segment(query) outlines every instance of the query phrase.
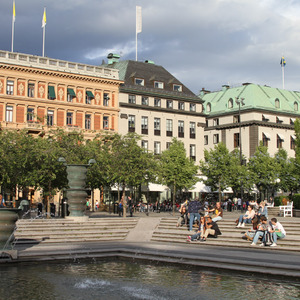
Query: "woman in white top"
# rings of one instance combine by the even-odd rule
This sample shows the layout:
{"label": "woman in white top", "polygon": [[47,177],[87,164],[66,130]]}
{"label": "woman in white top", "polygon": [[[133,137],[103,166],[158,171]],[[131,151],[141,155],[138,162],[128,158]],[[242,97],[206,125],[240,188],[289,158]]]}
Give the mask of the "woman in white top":
{"label": "woman in white top", "polygon": [[249,205],[246,213],[244,214],[246,215],[240,215],[239,219],[238,223],[239,222],[237,226],[236,225],[237,229],[239,227],[244,227],[245,225],[245,223],[251,224],[251,221],[254,216],[255,216],[255,212],[252,206]]}

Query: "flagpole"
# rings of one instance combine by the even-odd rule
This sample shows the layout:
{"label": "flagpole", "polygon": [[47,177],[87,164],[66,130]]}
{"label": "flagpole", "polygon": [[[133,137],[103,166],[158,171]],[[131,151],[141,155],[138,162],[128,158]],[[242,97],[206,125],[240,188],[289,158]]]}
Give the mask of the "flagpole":
{"label": "flagpole", "polygon": [[138,41],[137,36],[138,38],[138,33],[142,32],[142,21],[141,8],[142,10],[141,6],[136,6],[136,62],[138,59],[137,53],[138,49]]}
{"label": "flagpole", "polygon": [[282,63],[282,87],[284,90],[284,66]]}
{"label": "flagpole", "polygon": [[13,1],[13,11],[12,26],[12,35],[11,48],[11,52],[15,51],[14,50],[14,31],[15,15],[15,1]]}
{"label": "flagpole", "polygon": [[45,54],[45,35],[46,19],[46,8],[44,8],[44,11],[42,20],[43,36],[43,40],[42,55],[44,58]]}

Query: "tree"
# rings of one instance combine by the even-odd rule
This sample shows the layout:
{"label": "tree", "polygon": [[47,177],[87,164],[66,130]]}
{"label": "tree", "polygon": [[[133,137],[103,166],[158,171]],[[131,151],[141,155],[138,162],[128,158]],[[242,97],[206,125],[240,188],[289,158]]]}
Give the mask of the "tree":
{"label": "tree", "polygon": [[249,159],[248,168],[250,172],[250,175],[253,181],[261,193],[261,199],[263,199],[263,192],[271,188],[275,185],[278,178],[278,173],[279,167],[275,159],[270,156],[268,152],[268,148],[261,143],[257,148],[253,156]]}
{"label": "tree", "polygon": [[196,175],[198,168],[195,164],[194,161],[189,159],[186,155],[186,151],[183,143],[175,138],[173,138],[170,148],[162,152],[160,160],[160,182],[167,185],[171,190],[173,187],[173,215],[175,215],[175,203],[176,191],[181,190],[185,188],[187,189],[193,186],[197,181]]}
{"label": "tree", "polygon": [[[212,190],[218,190],[219,194],[219,201],[221,201],[221,191],[229,187],[232,182],[230,178],[233,168],[233,164],[232,166],[234,160],[230,154],[224,143],[220,143],[215,145],[214,149],[206,150],[204,152],[204,160],[200,161],[200,171],[208,179],[203,180],[206,185],[210,186]],[[240,164],[239,159],[236,163],[235,167],[239,168]]]}

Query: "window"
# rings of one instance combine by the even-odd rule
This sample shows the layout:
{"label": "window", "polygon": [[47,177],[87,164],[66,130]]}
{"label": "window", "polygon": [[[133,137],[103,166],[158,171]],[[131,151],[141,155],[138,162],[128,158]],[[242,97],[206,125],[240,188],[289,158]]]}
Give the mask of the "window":
{"label": "window", "polygon": [[196,110],[196,104],[192,103],[190,103],[190,110],[191,112],[195,112]]}
{"label": "window", "polygon": [[6,106],[6,121],[9,122],[13,122],[13,107],[11,106]]}
{"label": "window", "polygon": [[33,122],[34,120],[34,108],[29,108],[28,106],[27,111],[27,122]]}
{"label": "window", "polygon": [[295,119],[294,118],[290,118],[290,125],[294,125],[295,121]]}
{"label": "window", "polygon": [[128,103],[135,104],[136,102],[136,96],[134,95],[128,95]]}
{"label": "window", "polygon": [[154,142],[154,154],[158,155],[159,154],[161,153],[161,143],[159,142]]}
{"label": "window", "polygon": [[154,118],[154,135],[160,135],[160,118]]}
{"label": "window", "polygon": [[196,145],[192,144],[190,146],[190,159],[194,161],[196,161]]}
{"label": "window", "polygon": [[262,115],[262,121],[268,122],[269,120],[269,118],[268,118],[264,115]]}
{"label": "window", "polygon": [[208,145],[208,135],[204,135],[204,145]]}
{"label": "window", "polygon": [[103,96],[103,106],[109,106],[109,102],[110,98],[108,93],[104,93]]}
{"label": "window", "polygon": [[263,146],[269,147],[268,146],[268,142],[270,139],[269,135],[265,133],[263,133],[262,138]]}
{"label": "window", "polygon": [[86,91],[86,104],[91,104],[92,100],[93,98],[94,100],[94,96],[92,92],[90,91]]}
{"label": "window", "polygon": [[144,134],[148,134],[148,117],[142,116],[141,123],[141,133]]}
{"label": "window", "polygon": [[277,135],[277,148],[282,148],[283,142],[284,140],[282,136],[278,134]]}
{"label": "window", "polygon": [[52,100],[56,99],[55,89],[54,86],[48,86],[48,99]]}
{"label": "window", "polygon": [[173,91],[182,92],[182,85],[174,84],[173,87]]}
{"label": "window", "polygon": [[206,112],[211,112],[211,105],[209,102],[206,106]]}
{"label": "window", "polygon": [[294,102],[294,111],[298,111],[298,103],[296,102]]}
{"label": "window", "polygon": [[146,140],[142,140],[141,142],[141,146],[144,151],[147,152],[148,150],[148,141]]}
{"label": "window", "polygon": [[173,135],[173,120],[171,119],[167,119],[166,122],[166,136],[172,137]]}
{"label": "window", "polygon": [[231,97],[228,102],[228,108],[233,108],[233,100]]}
{"label": "window", "polygon": [[194,122],[190,122],[190,137],[191,139],[195,139],[196,129],[196,123]]}
{"label": "window", "polygon": [[171,142],[167,142],[166,145],[166,149],[169,149],[171,145]]}
{"label": "window", "polygon": [[135,79],[135,85],[139,85],[144,86],[144,79],[136,78]]}
{"label": "window", "polygon": [[86,129],[90,130],[91,128],[91,114],[85,114],[85,129]]}
{"label": "window", "polygon": [[161,106],[161,99],[159,98],[154,98],[154,106],[159,107]]}
{"label": "window", "polygon": [[108,130],[109,128],[109,116],[104,116],[103,119],[103,129]]}
{"label": "window", "polygon": [[240,116],[238,115],[234,115],[233,118],[233,123],[239,123],[240,121]]}
{"label": "window", "polygon": [[213,120],[213,126],[218,126],[219,124],[219,120],[220,119],[216,118],[214,119]]}
{"label": "window", "polygon": [[73,124],[73,113],[71,112],[67,112],[67,115],[66,124],[70,126],[71,125]]}
{"label": "window", "polygon": [[278,117],[276,117],[276,123],[280,124],[283,123],[283,120]]}
{"label": "window", "polygon": [[47,113],[47,125],[49,126],[53,126],[54,124],[54,111],[50,110],[48,110]]}
{"label": "window", "polygon": [[9,80],[7,82],[7,90],[6,88],[7,92],[6,91],[7,95],[13,95],[14,91],[14,82]]}
{"label": "window", "polygon": [[240,138],[239,133],[234,133],[234,148],[236,148],[240,146]]}
{"label": "window", "polygon": [[149,98],[147,97],[142,96],[142,105],[149,105]]}
{"label": "window", "polygon": [[166,105],[167,108],[172,109],[173,107],[173,101],[171,100],[167,100]]}
{"label": "window", "polygon": [[295,150],[295,136],[291,136],[290,139],[290,149]]}
{"label": "window", "polygon": [[184,121],[178,121],[178,137],[182,137],[183,139],[184,135]]}
{"label": "window", "polygon": [[154,84],[155,89],[156,88],[163,89],[164,87],[164,83],[162,82],[155,81]]}
{"label": "window", "polygon": [[135,116],[133,115],[129,115],[128,118],[128,131],[131,132],[135,132]]}
{"label": "window", "polygon": [[214,134],[213,137],[213,142],[214,144],[218,144],[219,142],[219,134]]}
{"label": "window", "polygon": [[29,83],[28,86],[28,97],[32,97],[33,99],[34,95],[34,87],[35,87],[34,83]]}
{"label": "window", "polygon": [[73,98],[77,96],[76,95],[73,89],[71,88],[67,88],[67,102],[73,102]]}
{"label": "window", "polygon": [[280,102],[278,98],[276,99],[275,100],[275,108],[280,108]]}
{"label": "window", "polygon": [[184,110],[185,106],[184,108],[184,102],[178,102],[178,110]]}

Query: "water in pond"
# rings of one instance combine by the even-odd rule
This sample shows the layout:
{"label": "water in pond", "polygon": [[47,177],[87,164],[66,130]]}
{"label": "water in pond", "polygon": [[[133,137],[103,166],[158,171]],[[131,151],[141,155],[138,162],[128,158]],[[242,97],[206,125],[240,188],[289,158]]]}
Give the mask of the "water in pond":
{"label": "water in pond", "polygon": [[29,300],[50,299],[69,300],[78,299],[89,300],[106,299],[143,299],[147,300],[178,299],[203,299],[207,300],[214,299],[300,299],[300,282],[287,281],[264,278],[258,275],[254,276],[249,276],[210,271],[182,266],[164,265],[118,260],[69,263],[65,262],[61,263],[35,264],[26,265],[22,264],[16,265],[1,266],[0,300],[21,299]]}

